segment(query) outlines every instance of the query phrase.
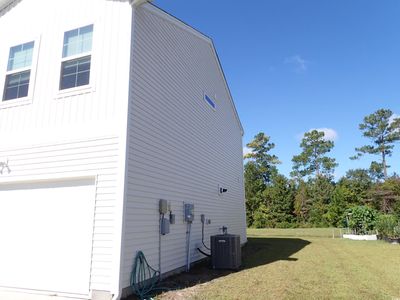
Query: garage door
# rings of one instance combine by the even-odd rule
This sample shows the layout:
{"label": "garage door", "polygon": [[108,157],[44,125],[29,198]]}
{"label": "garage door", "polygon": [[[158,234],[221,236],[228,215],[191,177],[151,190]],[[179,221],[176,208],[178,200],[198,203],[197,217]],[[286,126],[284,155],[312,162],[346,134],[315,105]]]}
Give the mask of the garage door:
{"label": "garage door", "polygon": [[75,180],[33,183],[0,184],[0,287],[18,288],[65,293],[80,294],[84,295],[89,293],[93,223],[94,207],[94,180],[90,179]]}

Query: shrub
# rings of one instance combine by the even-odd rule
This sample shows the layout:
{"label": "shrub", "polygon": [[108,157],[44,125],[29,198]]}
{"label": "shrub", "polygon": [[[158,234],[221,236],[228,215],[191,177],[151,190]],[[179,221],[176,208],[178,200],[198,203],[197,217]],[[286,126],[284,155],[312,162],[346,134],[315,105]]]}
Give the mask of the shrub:
{"label": "shrub", "polygon": [[400,225],[399,221],[395,215],[387,214],[383,214],[378,217],[376,224],[376,228],[380,234],[386,237],[391,238],[400,238]]}
{"label": "shrub", "polygon": [[348,227],[353,230],[357,234],[366,234],[375,228],[375,224],[377,216],[377,211],[369,207],[365,206],[356,206],[345,211],[344,217],[344,224],[348,223]]}
{"label": "shrub", "polygon": [[275,227],[276,228],[281,228],[285,229],[290,228],[296,228],[297,226],[297,224],[288,222],[280,222],[282,223],[277,223]]}
{"label": "shrub", "polygon": [[393,233],[394,231],[394,238],[400,238],[400,221],[394,228]]}
{"label": "shrub", "polygon": [[252,227],[257,228],[265,228],[269,227],[268,220],[268,211],[267,207],[263,204],[261,204],[258,209],[254,212],[253,219]]}

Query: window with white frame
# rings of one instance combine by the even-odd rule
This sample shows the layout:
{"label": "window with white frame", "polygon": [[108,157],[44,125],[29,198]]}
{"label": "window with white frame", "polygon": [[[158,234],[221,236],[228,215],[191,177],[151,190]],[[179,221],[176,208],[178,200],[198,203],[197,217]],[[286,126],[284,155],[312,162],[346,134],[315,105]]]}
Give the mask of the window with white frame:
{"label": "window with white frame", "polygon": [[93,32],[93,24],[65,32],[64,37],[63,51],[62,58],[61,69],[60,84],[59,89],[64,90],[87,85],[90,83],[91,56]]}
{"label": "window with white frame", "polygon": [[33,41],[27,43],[21,44],[10,48],[9,56],[8,60],[6,76],[2,100],[7,101],[20,98],[24,98],[28,96],[29,91],[29,87],[31,76],[31,70],[32,66],[33,54],[35,42]]}

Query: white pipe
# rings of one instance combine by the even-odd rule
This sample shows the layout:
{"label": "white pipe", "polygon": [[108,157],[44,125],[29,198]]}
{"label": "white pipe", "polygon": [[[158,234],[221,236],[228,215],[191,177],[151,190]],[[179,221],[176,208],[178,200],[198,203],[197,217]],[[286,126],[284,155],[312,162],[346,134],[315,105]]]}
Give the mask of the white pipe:
{"label": "white pipe", "polygon": [[190,245],[191,235],[191,222],[188,222],[187,229],[187,257],[186,261],[187,261],[186,271],[189,272],[190,270],[190,249],[191,243]]}
{"label": "white pipe", "polygon": [[158,254],[159,254],[158,261],[160,276],[160,277],[162,276],[161,261],[161,250],[162,252],[161,245],[161,233],[162,219],[164,218],[164,214],[160,214],[159,221],[159,243],[158,247],[159,245]]}

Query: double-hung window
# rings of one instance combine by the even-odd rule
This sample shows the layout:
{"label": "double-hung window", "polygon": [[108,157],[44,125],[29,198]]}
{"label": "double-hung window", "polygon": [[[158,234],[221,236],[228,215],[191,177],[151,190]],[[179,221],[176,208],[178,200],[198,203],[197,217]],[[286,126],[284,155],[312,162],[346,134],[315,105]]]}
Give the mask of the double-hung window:
{"label": "double-hung window", "polygon": [[32,70],[31,71],[32,66],[33,54],[35,42],[32,41],[27,43],[11,47],[8,60],[6,77],[5,82],[2,100],[7,101],[20,98],[24,98],[28,96]]}
{"label": "double-hung window", "polygon": [[89,25],[84,27],[78,28],[64,33],[64,38],[60,82],[59,89],[63,90],[89,85],[90,81],[91,58],[93,31],[93,25]]}

